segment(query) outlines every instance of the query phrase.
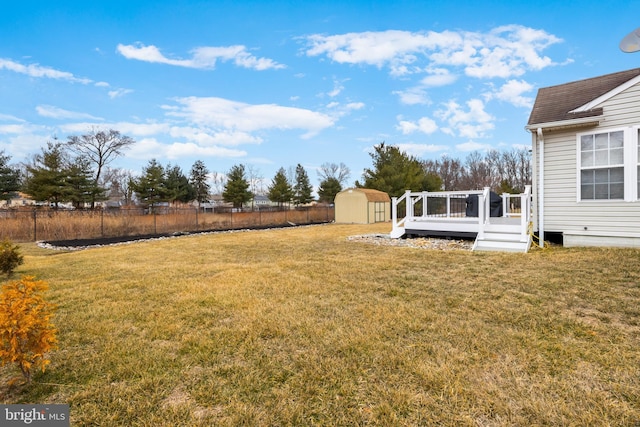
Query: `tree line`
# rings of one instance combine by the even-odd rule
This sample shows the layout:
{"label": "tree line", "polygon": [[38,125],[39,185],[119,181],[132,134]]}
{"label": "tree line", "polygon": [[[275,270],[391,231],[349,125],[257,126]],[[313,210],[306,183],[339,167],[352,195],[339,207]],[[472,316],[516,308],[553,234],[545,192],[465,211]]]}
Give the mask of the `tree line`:
{"label": "tree line", "polygon": [[481,189],[489,187],[498,193],[522,193],[526,185],[531,184],[531,155],[528,149],[516,149],[500,152],[496,150],[487,151],[484,155],[477,151],[469,154],[464,162],[444,155],[440,160],[421,160],[402,151],[396,146],[383,143],[375,146],[371,155],[373,166],[364,170],[362,183],[356,180],[356,187],[371,188],[386,192],[392,197],[400,197],[406,190],[417,191],[456,191]]}
{"label": "tree line", "polygon": [[[19,167],[10,166],[10,157],[0,151],[0,199],[5,201],[15,197],[17,192],[24,192],[37,202],[45,202],[55,209],[68,202],[78,209],[86,207],[94,208],[98,202],[116,199],[127,205],[138,202],[152,206],[165,202],[175,203],[208,202],[211,198],[212,182],[225,202],[231,204],[236,208],[242,208],[258,194],[264,194],[273,202],[281,206],[289,204],[304,205],[313,201],[313,187],[306,171],[299,163],[293,172],[280,168],[265,191],[261,184],[263,179],[254,168],[245,168],[243,164],[235,165],[225,174],[211,173],[201,160],[196,160],[187,176],[179,166],[170,164],[163,166],[155,159],[150,160],[139,176],[134,176],[130,171],[109,168],[109,164],[135,143],[133,139],[115,130],[100,130],[93,127],[87,134],[70,136],[63,142],[55,138],[30,159]],[[321,166],[318,172],[321,179],[318,193],[320,202],[331,202],[349,178],[350,170],[343,164],[326,163]]]}
{"label": "tree line", "polygon": [[[259,194],[281,207],[291,204],[304,205],[314,201],[312,186],[307,172],[301,164],[287,170],[282,166],[264,189],[264,179],[254,167],[236,164],[225,174],[211,173],[200,159],[195,162],[187,176],[178,165],[162,165],[155,159],[150,160],[137,177],[127,170],[109,168],[110,163],[125,152],[135,141],[115,130],[102,130],[93,128],[87,134],[69,136],[65,142],[54,139],[20,167],[10,166],[10,157],[0,151],[0,200],[10,200],[20,190],[38,202],[45,202],[56,208],[65,203],[71,203],[75,208],[95,207],[98,202],[114,199],[126,204],[138,202],[152,206],[165,202],[175,203],[210,202],[212,190],[235,208],[246,206]],[[488,186],[498,192],[520,193],[531,180],[530,154],[528,150],[490,151],[483,155],[478,152],[471,153],[464,162],[444,156],[438,160],[421,160],[402,151],[397,147],[383,142],[375,146],[371,154],[372,166],[364,170],[361,181],[356,181],[355,186],[381,190],[393,197],[400,197],[406,190],[419,191],[462,190],[478,189]],[[317,192],[319,202],[332,203],[337,193],[343,190],[350,176],[350,170],[345,164],[325,163],[318,169],[319,186]]]}

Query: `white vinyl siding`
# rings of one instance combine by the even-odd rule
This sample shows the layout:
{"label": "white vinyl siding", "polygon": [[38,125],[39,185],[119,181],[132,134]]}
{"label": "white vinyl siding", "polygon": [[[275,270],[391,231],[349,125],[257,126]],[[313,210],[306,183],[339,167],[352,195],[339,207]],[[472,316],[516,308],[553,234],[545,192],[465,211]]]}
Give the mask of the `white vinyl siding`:
{"label": "white vinyl siding", "polygon": [[[634,246],[640,245],[640,135],[640,85],[636,85],[618,94],[599,105],[605,111],[601,126],[578,129],[550,130],[544,132],[544,200],[539,202],[544,202],[544,232],[559,232],[564,234],[566,245],[578,244],[611,246],[615,245]],[[625,176],[625,194],[623,199],[581,200],[581,160],[580,135],[609,133],[623,130],[625,137],[624,156],[626,161]],[[535,152],[539,153],[539,146],[535,146]],[[537,188],[539,176],[535,178]],[[536,162],[537,171],[541,170]],[[539,196],[540,190],[535,193]],[[535,162],[539,160],[536,155]]]}
{"label": "white vinyl siding", "polygon": [[637,192],[636,197],[637,195],[638,200],[640,200],[640,129],[638,129],[637,136],[636,149],[637,147],[637,166],[636,170],[637,176],[636,175],[637,188]]}

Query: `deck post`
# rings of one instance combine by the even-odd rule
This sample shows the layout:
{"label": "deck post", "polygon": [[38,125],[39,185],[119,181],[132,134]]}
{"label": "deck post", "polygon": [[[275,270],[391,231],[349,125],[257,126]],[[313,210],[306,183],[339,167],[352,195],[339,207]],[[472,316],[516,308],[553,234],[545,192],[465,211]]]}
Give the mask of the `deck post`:
{"label": "deck post", "polygon": [[502,200],[503,210],[502,208],[503,213],[503,217],[508,217],[510,212],[510,201],[509,194],[503,192],[502,196]]}
{"label": "deck post", "polygon": [[405,195],[405,209],[406,207],[405,218],[409,219],[413,217],[413,201],[411,197],[411,190],[406,190]]}
{"label": "deck post", "polygon": [[528,226],[531,219],[531,186],[527,185],[523,194],[521,194],[521,228],[522,232],[521,239],[524,242],[528,240]]}
{"label": "deck post", "polygon": [[422,194],[422,200],[423,204],[422,213],[422,217],[425,218],[428,216],[428,191],[423,191]]}
{"label": "deck post", "polygon": [[397,227],[397,197],[392,197],[392,207],[391,212],[392,228],[395,230]]}
{"label": "deck post", "polygon": [[486,224],[490,224],[491,220],[490,211],[491,213],[491,194],[490,187],[485,187],[483,191],[484,204],[480,204],[480,205],[484,210],[484,220],[483,225]]}
{"label": "deck post", "polygon": [[478,195],[478,218],[479,226],[477,236],[477,240],[481,240],[484,239],[484,233],[485,211],[485,198],[484,193]]}
{"label": "deck post", "polygon": [[521,197],[521,241],[523,242],[527,241],[528,236],[527,235],[528,215],[529,217],[528,210],[528,205],[527,200],[528,196],[526,194],[522,194]]}

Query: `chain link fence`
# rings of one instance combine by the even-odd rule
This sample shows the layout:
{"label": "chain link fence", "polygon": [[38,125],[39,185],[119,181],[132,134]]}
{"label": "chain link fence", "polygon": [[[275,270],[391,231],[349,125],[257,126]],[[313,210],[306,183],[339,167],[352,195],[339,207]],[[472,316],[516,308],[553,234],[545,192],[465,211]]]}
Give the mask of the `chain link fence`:
{"label": "chain link fence", "polygon": [[249,211],[241,211],[229,209],[211,211],[193,207],[180,208],[168,207],[157,208],[151,212],[141,209],[69,210],[37,209],[9,209],[0,211],[0,238],[6,238],[15,242],[77,240],[154,235],[185,232],[195,232],[253,228],[262,228],[286,225],[302,225],[332,222],[335,218],[334,206],[319,206],[280,210],[264,209]]}

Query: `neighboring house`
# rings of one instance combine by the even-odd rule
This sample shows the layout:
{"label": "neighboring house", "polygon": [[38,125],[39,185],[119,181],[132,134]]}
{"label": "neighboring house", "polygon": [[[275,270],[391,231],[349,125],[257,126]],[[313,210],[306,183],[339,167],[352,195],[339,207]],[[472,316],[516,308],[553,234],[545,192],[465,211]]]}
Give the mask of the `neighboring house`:
{"label": "neighboring house", "polygon": [[36,202],[28,195],[19,191],[14,197],[8,200],[3,203],[2,207],[11,207],[15,208],[16,207],[35,206]]}
{"label": "neighboring house", "polygon": [[389,221],[391,213],[391,200],[388,194],[384,192],[372,189],[356,188],[352,188],[341,191],[335,196],[335,223],[350,223],[369,224]]}
{"label": "neighboring house", "polygon": [[532,133],[533,161],[534,227],[541,239],[561,239],[565,246],[615,246],[640,247],[640,68],[540,89],[526,128]]}
{"label": "neighboring house", "polygon": [[269,199],[266,195],[254,195],[253,199],[245,204],[245,207],[251,209],[256,209],[256,210],[278,206],[278,204],[271,201]]}

